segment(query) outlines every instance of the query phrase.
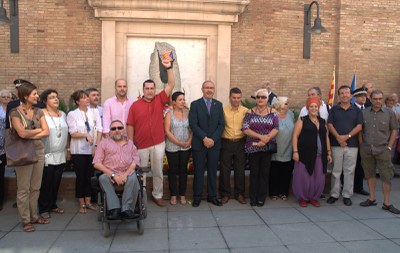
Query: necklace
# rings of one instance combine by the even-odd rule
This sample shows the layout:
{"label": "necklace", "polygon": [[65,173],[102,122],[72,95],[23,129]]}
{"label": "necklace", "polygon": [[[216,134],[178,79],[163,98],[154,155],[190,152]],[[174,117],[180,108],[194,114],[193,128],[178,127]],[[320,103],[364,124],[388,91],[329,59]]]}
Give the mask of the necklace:
{"label": "necklace", "polygon": [[[56,134],[57,138],[60,138],[62,133],[61,130],[61,118],[59,118],[58,127],[57,125],[52,115],[51,115],[49,110],[48,109],[48,113],[54,125],[56,130]],[[59,112],[57,109],[57,113],[56,111],[57,116],[59,116]]]}
{"label": "necklace", "polygon": [[310,118],[313,123],[318,127],[319,126],[319,122],[318,119],[314,119]]}
{"label": "necklace", "polygon": [[262,113],[269,107],[266,107],[261,110],[257,107],[256,109],[258,113],[258,114],[262,115]]}

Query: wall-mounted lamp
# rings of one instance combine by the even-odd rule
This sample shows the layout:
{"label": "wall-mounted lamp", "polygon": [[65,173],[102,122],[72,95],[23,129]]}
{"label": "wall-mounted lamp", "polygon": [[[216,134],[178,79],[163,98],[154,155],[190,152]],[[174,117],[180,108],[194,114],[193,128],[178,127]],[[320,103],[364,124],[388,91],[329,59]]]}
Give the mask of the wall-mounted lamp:
{"label": "wall-mounted lamp", "polygon": [[18,8],[18,0],[11,0],[9,1],[10,11],[10,18],[7,17],[7,13],[5,8],[3,6],[3,0],[0,0],[0,23],[5,23],[9,25],[10,25],[10,44],[11,52],[14,53],[18,53],[19,51],[19,27]]}
{"label": "wall-mounted lamp", "polygon": [[[317,1],[314,1],[310,3],[312,4],[304,4],[304,27],[303,48],[303,58],[306,59],[310,59],[311,49],[311,33],[318,34],[328,31],[322,26],[321,20],[319,16],[319,5]],[[312,28],[311,25],[311,13],[312,15],[311,9],[313,4],[315,4],[317,8],[317,16],[314,22],[314,26]]]}

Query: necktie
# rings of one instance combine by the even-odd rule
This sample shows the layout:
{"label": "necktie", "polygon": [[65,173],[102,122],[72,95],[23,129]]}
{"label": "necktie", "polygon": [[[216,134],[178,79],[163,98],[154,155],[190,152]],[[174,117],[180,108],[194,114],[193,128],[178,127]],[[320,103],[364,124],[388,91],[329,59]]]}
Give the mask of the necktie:
{"label": "necktie", "polygon": [[210,114],[211,104],[211,100],[206,100],[206,104],[209,115]]}
{"label": "necktie", "polygon": [[364,110],[364,105],[362,105],[361,108],[361,110]]}

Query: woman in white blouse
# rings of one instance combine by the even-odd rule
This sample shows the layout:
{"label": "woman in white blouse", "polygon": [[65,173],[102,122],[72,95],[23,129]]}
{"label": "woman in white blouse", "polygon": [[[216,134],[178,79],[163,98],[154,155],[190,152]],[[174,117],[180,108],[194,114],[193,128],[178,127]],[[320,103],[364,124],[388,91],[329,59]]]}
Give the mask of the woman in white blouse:
{"label": "woman in white blouse", "polygon": [[92,156],[95,151],[96,145],[95,143],[100,143],[102,128],[101,121],[95,119],[95,118],[99,119],[98,110],[93,111],[97,114],[94,118],[92,113],[88,113],[89,98],[86,92],[82,90],[77,90],[71,96],[71,101],[74,101],[78,108],[70,112],[67,117],[67,121],[71,137],[70,148],[71,157],[76,174],[76,197],[78,198],[80,206],[79,213],[83,214],[87,212],[87,209],[93,210],[97,210],[97,208],[91,204],[91,179],[94,171],[92,163],[93,156]]}
{"label": "woman in white blouse", "polygon": [[40,101],[46,105],[46,108],[42,110],[49,128],[49,136],[43,139],[45,146],[45,160],[41,186],[39,200],[38,199],[40,217],[47,219],[50,218],[50,212],[58,213],[60,214],[64,213],[64,209],[58,207],[56,202],[59,188],[66,161],[66,149],[68,138],[68,128],[66,120],[66,116],[64,112],[58,110],[59,103],[58,92],[52,89],[48,89],[41,94]]}

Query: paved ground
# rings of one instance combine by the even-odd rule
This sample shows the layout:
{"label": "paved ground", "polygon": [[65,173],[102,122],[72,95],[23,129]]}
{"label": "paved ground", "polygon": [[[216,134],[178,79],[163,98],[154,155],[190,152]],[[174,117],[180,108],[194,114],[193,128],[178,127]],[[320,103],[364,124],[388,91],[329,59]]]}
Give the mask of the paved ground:
{"label": "paved ground", "polygon": [[[269,200],[263,208],[240,204],[233,200],[222,207],[214,207],[203,201],[199,208],[178,205],[160,208],[149,202],[149,214],[145,222],[144,235],[137,235],[136,223],[113,225],[110,238],[103,238],[101,223],[97,221],[95,211],[84,215],[77,213],[78,205],[74,200],[62,200],[59,205],[66,209],[66,213],[61,215],[53,214],[50,225],[36,225],[37,231],[32,233],[23,232],[11,202],[7,203],[4,210],[0,212],[0,253],[44,252],[59,253],[76,252],[95,253],[116,252],[255,252],[400,252],[400,217],[381,210],[382,194],[378,192],[378,206],[365,208],[358,206],[365,197],[358,195],[353,196],[353,207],[344,206],[341,200],[333,205],[328,205],[323,200],[320,208],[311,207],[300,208],[292,197],[287,202]],[[393,185],[393,204],[400,208],[400,178],[395,178]]]}

